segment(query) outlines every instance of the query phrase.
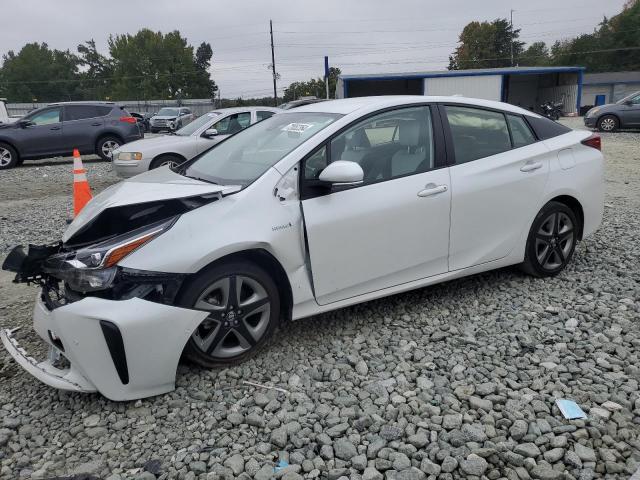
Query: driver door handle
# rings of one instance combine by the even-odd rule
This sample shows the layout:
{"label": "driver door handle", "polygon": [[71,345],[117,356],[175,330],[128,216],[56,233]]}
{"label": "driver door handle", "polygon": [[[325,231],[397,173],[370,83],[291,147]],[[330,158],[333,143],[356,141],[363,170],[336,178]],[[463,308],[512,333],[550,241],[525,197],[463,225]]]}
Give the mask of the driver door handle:
{"label": "driver door handle", "polygon": [[523,172],[529,172],[534,171],[541,168],[543,166],[542,162],[527,162],[520,170]]}
{"label": "driver door handle", "polygon": [[51,127],[50,130],[59,130],[62,128],[59,126],[53,126],[55,127]]}
{"label": "driver door handle", "polygon": [[420,197],[427,197],[435,195],[446,192],[448,189],[447,185],[437,185],[433,183],[428,183],[423,190],[419,191],[417,195]]}

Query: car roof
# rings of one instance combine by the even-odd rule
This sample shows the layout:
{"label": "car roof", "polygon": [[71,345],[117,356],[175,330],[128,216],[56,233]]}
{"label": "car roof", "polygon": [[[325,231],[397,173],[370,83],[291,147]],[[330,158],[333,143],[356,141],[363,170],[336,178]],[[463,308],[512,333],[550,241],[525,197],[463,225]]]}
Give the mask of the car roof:
{"label": "car roof", "polygon": [[245,107],[236,107],[216,109],[206,113],[213,113],[226,114],[239,112],[246,111],[258,111],[256,110],[264,111],[279,112],[281,109],[275,107],[261,106],[249,106]]}
{"label": "car roof", "polygon": [[52,106],[73,105],[115,105],[115,102],[101,101],[71,101],[69,102],[57,102],[49,103],[48,106]]}
{"label": "car roof", "polygon": [[295,112],[307,112],[334,113],[346,115],[357,111],[361,109],[367,109],[384,108],[403,105],[409,105],[415,103],[458,103],[496,109],[519,114],[524,114],[532,116],[540,116],[535,113],[507,103],[481,99],[459,96],[380,96],[358,97],[320,102],[302,106],[295,108]]}

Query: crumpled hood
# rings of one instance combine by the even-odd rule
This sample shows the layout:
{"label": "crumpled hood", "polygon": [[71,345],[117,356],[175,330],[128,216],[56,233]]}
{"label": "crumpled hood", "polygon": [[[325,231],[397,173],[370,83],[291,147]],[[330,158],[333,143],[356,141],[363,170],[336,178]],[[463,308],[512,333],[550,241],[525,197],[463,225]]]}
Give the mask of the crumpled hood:
{"label": "crumpled hood", "polygon": [[172,171],[169,167],[165,166],[144,173],[109,187],[94,197],[82,210],[65,231],[63,237],[63,243],[67,241],[84,226],[103,211],[110,208],[156,201],[190,197],[214,193],[228,194],[240,190],[240,186],[218,185],[186,177]]}

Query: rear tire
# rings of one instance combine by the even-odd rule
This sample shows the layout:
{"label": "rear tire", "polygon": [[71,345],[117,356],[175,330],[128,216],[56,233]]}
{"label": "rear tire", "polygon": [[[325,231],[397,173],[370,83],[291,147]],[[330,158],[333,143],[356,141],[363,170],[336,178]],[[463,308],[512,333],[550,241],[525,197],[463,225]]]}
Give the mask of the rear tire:
{"label": "rear tire", "polygon": [[610,115],[605,115],[598,120],[598,129],[602,132],[615,132],[619,127],[619,121],[616,116]]}
{"label": "rear tire", "polygon": [[4,143],[0,143],[0,170],[9,169],[13,168],[21,163],[17,152],[11,145]]}
{"label": "rear tire", "polygon": [[166,165],[168,165],[172,169],[178,166],[185,161],[185,159],[176,155],[166,154],[168,155],[163,155],[157,158],[152,161],[149,167],[150,170]]}
{"label": "rear tire", "polygon": [[209,267],[189,281],[183,288],[178,300],[178,305],[188,308],[209,311],[210,315],[198,326],[189,339],[185,348],[185,357],[202,367],[211,368],[234,365],[243,362],[257,353],[265,344],[276,329],[280,321],[280,298],[278,288],[270,276],[260,267],[245,261],[233,261]]}
{"label": "rear tire", "polygon": [[553,201],[546,204],[540,211],[534,220],[528,236],[524,261],[521,265],[522,270],[531,275],[538,277],[551,277],[560,273],[572,258],[578,239],[580,228],[579,222],[573,210],[563,203]]}
{"label": "rear tire", "polygon": [[124,143],[122,140],[115,136],[111,135],[107,135],[99,139],[96,144],[96,154],[101,157],[102,161],[111,161],[112,159],[111,155],[113,151]]}

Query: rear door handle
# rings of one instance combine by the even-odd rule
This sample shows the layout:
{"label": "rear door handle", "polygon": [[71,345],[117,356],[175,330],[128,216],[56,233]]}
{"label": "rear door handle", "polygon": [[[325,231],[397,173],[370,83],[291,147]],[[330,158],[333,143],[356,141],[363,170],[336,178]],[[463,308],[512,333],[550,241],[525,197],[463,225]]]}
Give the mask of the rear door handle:
{"label": "rear door handle", "polygon": [[92,123],[91,126],[101,126],[102,124],[97,122],[96,123]]}
{"label": "rear door handle", "polygon": [[543,165],[542,162],[528,162],[522,167],[521,167],[520,171],[525,172],[530,172],[542,168]]}
{"label": "rear door handle", "polygon": [[50,130],[59,130],[62,128],[58,126],[53,126],[55,127],[51,127]]}
{"label": "rear door handle", "polygon": [[434,183],[430,183],[425,186],[425,189],[419,191],[417,195],[420,197],[427,197],[435,195],[446,192],[448,189],[447,185],[435,185]]}

